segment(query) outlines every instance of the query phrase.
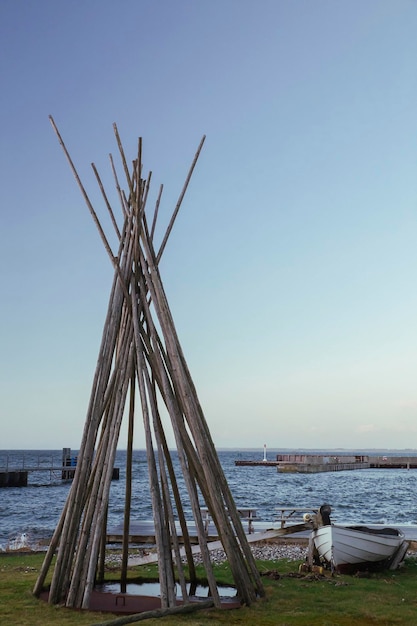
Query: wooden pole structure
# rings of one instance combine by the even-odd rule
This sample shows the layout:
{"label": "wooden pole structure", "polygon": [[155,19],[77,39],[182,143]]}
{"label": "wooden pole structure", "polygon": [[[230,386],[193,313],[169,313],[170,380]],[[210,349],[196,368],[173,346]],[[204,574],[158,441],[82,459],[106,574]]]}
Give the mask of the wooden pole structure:
{"label": "wooden pole structure", "polygon": [[[74,480],[34,589],[36,595],[40,595],[56,549],[57,558],[52,577],[49,599],[50,604],[65,603],[67,607],[88,608],[92,589],[104,570],[104,552],[111,478],[128,392],[130,387],[121,578],[122,590],[126,588],[133,473],[132,468],[136,407],[135,392],[138,388],[144,430],[157,551],[162,610],[172,610],[176,605],[174,572],[177,572],[184,600],[188,599],[184,568],[181,557],[177,521],[180,529],[191,580],[196,581],[195,567],[184,509],[184,498],[192,513],[213,603],[217,608],[221,606],[201,511],[202,503],[209,508],[228,559],[240,600],[248,606],[264,593],[262,583],[220,462],[179,341],[160,275],[159,264],[206,137],[201,141],[157,253],[154,248],[154,239],[163,186],[159,190],[150,232],[145,210],[150,188],[151,171],[145,180],[142,174],[142,140],[138,139],[138,152],[130,173],[117,126],[113,126],[120,157],[127,184],[127,194],[121,188],[112,155],[110,163],[121,207],[122,227],[118,223],[96,167],[91,164],[118,241],[118,250],[115,255],[53,119],[49,118],[69,163],[114,268],[114,276]],[[158,405],[159,400],[164,403],[175,440],[181,470],[187,493],[181,496]]]}

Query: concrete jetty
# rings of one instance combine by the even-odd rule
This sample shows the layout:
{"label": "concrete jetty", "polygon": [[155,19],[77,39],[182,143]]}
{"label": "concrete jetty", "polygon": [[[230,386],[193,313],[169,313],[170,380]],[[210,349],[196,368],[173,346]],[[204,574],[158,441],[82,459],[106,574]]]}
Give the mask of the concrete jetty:
{"label": "concrete jetty", "polygon": [[337,455],[295,454],[277,454],[275,460],[271,460],[267,461],[263,460],[236,460],[234,465],[239,466],[276,467],[278,472],[315,473],[367,469],[417,469],[417,456],[381,456],[359,455]]}

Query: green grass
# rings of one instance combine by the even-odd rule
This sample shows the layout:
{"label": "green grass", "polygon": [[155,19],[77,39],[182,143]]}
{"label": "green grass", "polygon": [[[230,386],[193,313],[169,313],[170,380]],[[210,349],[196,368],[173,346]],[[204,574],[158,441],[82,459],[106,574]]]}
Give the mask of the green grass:
{"label": "green grass", "polygon": [[[417,625],[417,558],[407,558],[402,568],[394,572],[386,571],[363,578],[344,576],[321,576],[312,574],[298,575],[298,563],[284,560],[273,562],[257,562],[260,573],[279,572],[279,579],[263,576],[267,596],[252,606],[230,611],[208,610],[185,616],[148,620],[149,624],[167,624],[174,626],[185,624],[191,626],[238,625],[249,624],[253,626],[365,626]],[[32,595],[32,590],[42,563],[43,554],[0,556],[0,625],[11,626],[33,626],[90,625],[112,619],[111,614],[76,611],[46,604]],[[130,578],[156,576],[154,565],[131,569]],[[224,564],[215,568],[217,581],[224,583],[232,583],[228,566]],[[115,578],[115,571],[106,573],[108,579]],[[204,571],[199,569],[199,575],[204,578]]]}

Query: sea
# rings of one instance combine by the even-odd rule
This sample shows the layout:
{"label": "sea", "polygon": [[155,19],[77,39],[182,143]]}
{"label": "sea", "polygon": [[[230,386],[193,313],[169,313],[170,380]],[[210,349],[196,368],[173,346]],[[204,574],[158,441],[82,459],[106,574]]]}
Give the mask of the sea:
{"label": "sea", "polygon": [[[273,526],[278,523],[278,508],[283,507],[295,507],[316,508],[325,503],[330,504],[332,509],[332,519],[340,523],[403,525],[417,525],[417,469],[368,469],[312,474],[280,473],[272,466],[235,466],[235,460],[263,460],[263,449],[219,449],[217,453],[237,507],[255,507],[258,522]],[[15,538],[23,535],[30,539],[30,545],[40,545],[51,537],[58,521],[70,488],[70,482],[62,480],[60,471],[47,470],[62,465],[62,450],[0,450],[0,471],[5,468],[39,467],[40,471],[29,471],[27,487],[0,488],[0,551],[4,550]],[[135,450],[133,454],[132,507],[131,520],[136,521],[152,520],[152,512],[145,450]],[[118,449],[115,466],[119,468],[120,479],[112,481],[111,487],[108,520],[109,529],[122,523],[124,510],[126,465],[126,451]],[[348,454],[399,456],[417,456],[417,450],[306,450],[268,449],[266,458],[273,461],[278,453],[317,454],[340,456]],[[187,496],[176,451],[172,455],[186,514],[191,517],[191,509],[187,504]]]}

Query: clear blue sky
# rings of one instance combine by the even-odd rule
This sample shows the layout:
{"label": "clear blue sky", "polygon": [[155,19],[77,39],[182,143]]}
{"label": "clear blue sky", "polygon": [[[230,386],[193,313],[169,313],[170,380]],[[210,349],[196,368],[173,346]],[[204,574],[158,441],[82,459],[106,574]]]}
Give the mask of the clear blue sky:
{"label": "clear blue sky", "polygon": [[[208,137],[160,268],[176,325],[216,445],[223,447],[344,447],[417,448],[417,36],[417,2],[410,0],[88,0],[75,2],[3,0],[0,4],[0,215],[1,308],[0,313],[0,448],[77,448],[81,438],[113,273],[99,237],[47,118],[52,113],[99,214],[105,215],[89,163],[96,162],[108,190],[114,189],[107,154],[117,152],[111,124],[116,121],[130,159],[136,156],[137,136],[144,138],[144,168],[153,172],[152,205],[161,182],[165,187],[161,217],[161,232],[173,208],[202,134]],[[138,429],[135,445],[142,448],[145,439]]]}

